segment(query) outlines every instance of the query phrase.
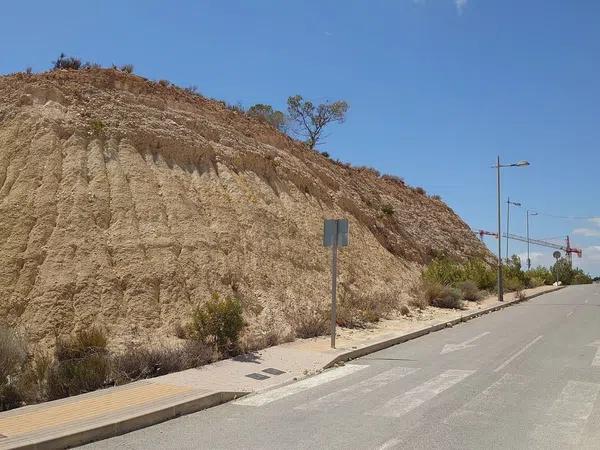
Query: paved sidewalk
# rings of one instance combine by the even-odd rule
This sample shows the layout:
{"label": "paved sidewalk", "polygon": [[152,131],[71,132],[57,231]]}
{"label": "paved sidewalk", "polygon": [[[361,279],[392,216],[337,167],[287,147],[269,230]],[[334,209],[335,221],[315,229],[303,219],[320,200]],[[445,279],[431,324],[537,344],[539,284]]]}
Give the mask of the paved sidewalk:
{"label": "paved sidewalk", "polygon": [[[217,405],[243,395],[293,381],[318,372],[336,362],[354,358],[453,324],[465,319],[516,302],[510,293],[504,305],[490,298],[478,304],[469,305],[469,310],[444,312],[441,317],[418,321],[405,319],[384,321],[375,329],[358,331],[340,330],[336,349],[329,348],[329,337],[301,340],[273,347],[248,355],[222,361],[196,369],[192,369],[130,384],[69,398],[21,408],[0,414],[0,449],[15,448],[64,448],[120,434],[154,424],[175,417]],[[550,286],[527,290],[527,297],[557,289]]]}

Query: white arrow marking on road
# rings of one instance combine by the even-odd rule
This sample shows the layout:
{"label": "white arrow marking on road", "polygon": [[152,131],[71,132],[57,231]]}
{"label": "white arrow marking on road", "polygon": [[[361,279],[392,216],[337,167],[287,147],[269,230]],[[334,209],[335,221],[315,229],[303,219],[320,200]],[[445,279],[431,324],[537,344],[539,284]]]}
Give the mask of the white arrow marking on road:
{"label": "white arrow marking on road", "polygon": [[462,350],[471,347],[476,346],[472,343],[477,340],[490,333],[491,332],[485,332],[475,337],[470,339],[459,344],[446,344],[443,348],[440,354],[444,354],[459,350]]}
{"label": "white arrow marking on road", "polygon": [[589,346],[596,347],[597,351],[593,360],[591,364],[594,367],[600,367],[600,340],[598,340],[586,345]]}

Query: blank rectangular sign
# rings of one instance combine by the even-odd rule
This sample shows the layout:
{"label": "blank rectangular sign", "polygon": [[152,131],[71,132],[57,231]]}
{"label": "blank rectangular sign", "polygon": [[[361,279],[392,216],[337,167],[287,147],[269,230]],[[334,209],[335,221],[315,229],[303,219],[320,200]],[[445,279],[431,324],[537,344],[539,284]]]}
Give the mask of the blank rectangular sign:
{"label": "blank rectangular sign", "polygon": [[325,219],[324,224],[323,245],[326,247],[332,247],[337,233],[337,246],[348,246],[349,224],[347,219]]}
{"label": "blank rectangular sign", "polygon": [[337,221],[334,219],[326,219],[324,222],[324,227],[323,244],[325,247],[329,247],[333,245],[334,240],[336,232],[337,225]]}

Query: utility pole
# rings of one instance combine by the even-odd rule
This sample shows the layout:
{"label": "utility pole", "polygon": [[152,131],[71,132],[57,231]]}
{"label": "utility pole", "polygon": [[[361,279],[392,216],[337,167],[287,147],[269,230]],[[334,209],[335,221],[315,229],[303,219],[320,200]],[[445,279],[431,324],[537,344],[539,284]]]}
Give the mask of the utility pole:
{"label": "utility pole", "polygon": [[500,168],[501,168],[499,155],[498,154],[496,167],[497,169],[497,220],[498,242],[498,264],[497,277],[498,299],[499,303],[503,301],[503,279],[502,270],[501,243],[501,191]]}
{"label": "utility pole", "polygon": [[509,240],[508,236],[509,232],[510,216],[510,207],[511,203],[510,201],[510,197],[507,197],[507,216],[506,235],[507,233],[506,240],[506,249],[505,256],[508,263],[509,255]]}
{"label": "utility pole", "polygon": [[496,165],[491,167],[497,169],[497,221],[498,243],[498,272],[497,276],[498,298],[499,303],[503,301],[503,289],[502,268],[501,245],[502,247],[501,236],[501,192],[500,169],[507,167],[521,167],[530,166],[529,162],[522,160],[512,164],[502,165],[500,162],[500,158],[498,154]]}
{"label": "utility pole", "polygon": [[511,205],[520,207],[522,203],[516,202],[511,202],[510,197],[508,197],[507,202],[507,216],[506,237],[506,258],[507,262],[509,258],[510,257],[509,252],[509,239],[508,235],[510,234],[509,230],[510,222],[510,207]]}
{"label": "utility pole", "polygon": [[527,210],[526,215],[527,215],[526,224],[526,229],[527,251],[527,268],[529,271],[531,267],[530,250],[530,243],[529,222],[529,215],[533,216],[538,215],[538,213]]}

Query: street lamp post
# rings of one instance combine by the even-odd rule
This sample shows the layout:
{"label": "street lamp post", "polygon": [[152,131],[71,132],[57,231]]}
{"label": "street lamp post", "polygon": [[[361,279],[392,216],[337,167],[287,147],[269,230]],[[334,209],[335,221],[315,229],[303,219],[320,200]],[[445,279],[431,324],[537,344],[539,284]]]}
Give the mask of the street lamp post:
{"label": "street lamp post", "polygon": [[536,212],[532,212],[531,210],[527,210],[526,214],[527,216],[526,225],[527,247],[527,268],[529,271],[531,267],[530,252],[530,243],[529,224],[529,216],[535,216],[539,214]]}
{"label": "street lamp post", "polygon": [[501,188],[500,169],[508,167],[523,167],[531,165],[526,161],[520,161],[516,163],[504,165],[500,163],[500,157],[498,156],[496,165],[491,167],[497,169],[497,221],[498,229],[497,227],[498,235],[498,262],[497,279],[498,297],[498,301],[503,302],[503,291],[502,268],[501,245]]}
{"label": "street lamp post", "polygon": [[506,258],[508,262],[509,256],[509,236],[510,216],[510,207],[511,205],[519,207],[521,207],[521,203],[517,202],[511,202],[510,197],[508,197],[507,202],[507,217],[506,238]]}

